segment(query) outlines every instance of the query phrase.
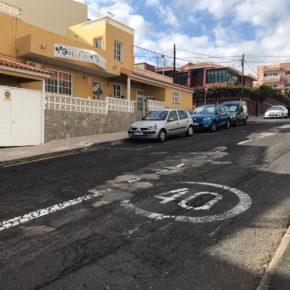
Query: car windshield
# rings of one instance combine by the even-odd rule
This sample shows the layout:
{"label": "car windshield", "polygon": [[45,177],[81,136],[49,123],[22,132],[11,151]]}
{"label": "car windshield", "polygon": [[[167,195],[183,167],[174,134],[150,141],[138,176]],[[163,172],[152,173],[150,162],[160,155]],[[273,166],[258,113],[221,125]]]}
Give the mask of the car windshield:
{"label": "car windshield", "polygon": [[199,106],[201,107],[197,107],[193,112],[195,114],[211,114],[215,112],[215,106]]}
{"label": "car windshield", "polygon": [[166,120],[168,113],[168,111],[152,111],[154,112],[150,112],[143,118],[144,120],[157,121]]}
{"label": "car windshield", "polygon": [[273,106],[268,109],[269,110],[282,110],[282,107],[278,106]]}
{"label": "car windshield", "polygon": [[228,111],[231,112],[237,112],[238,110],[238,105],[234,104],[227,104],[225,105]]}

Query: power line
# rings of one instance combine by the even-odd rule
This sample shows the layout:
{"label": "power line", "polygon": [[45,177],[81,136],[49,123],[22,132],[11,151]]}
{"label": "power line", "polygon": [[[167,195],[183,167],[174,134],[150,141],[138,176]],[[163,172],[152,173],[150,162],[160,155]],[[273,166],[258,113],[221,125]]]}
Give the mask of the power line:
{"label": "power line", "polygon": [[190,51],[185,50],[181,49],[177,49],[180,51],[186,52],[192,54],[198,55],[210,58],[220,58],[224,59],[229,58],[236,58],[241,56],[216,56],[204,54]]}
{"label": "power line", "polygon": [[250,65],[246,60],[245,62],[250,69],[251,71],[252,69],[252,73],[253,71],[256,76],[257,74],[257,73],[253,67],[251,66]]}

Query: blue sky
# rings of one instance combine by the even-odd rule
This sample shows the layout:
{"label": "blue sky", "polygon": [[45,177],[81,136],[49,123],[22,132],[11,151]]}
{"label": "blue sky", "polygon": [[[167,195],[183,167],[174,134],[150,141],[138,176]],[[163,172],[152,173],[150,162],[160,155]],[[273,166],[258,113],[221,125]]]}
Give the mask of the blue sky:
{"label": "blue sky", "polygon": [[[173,52],[173,44],[176,43],[178,62],[178,66],[187,62],[212,61],[240,69],[240,59],[244,52],[246,62],[245,69],[247,73],[255,74],[257,65],[262,65],[290,60],[290,43],[289,39],[290,31],[290,0],[284,0],[150,0],[76,0],[88,4],[89,16],[92,20],[101,16],[108,15],[108,11],[113,13],[115,19],[135,29],[135,45],[170,56]],[[157,56],[151,53],[136,49],[136,62],[147,61],[157,64]],[[172,65],[172,58],[166,56],[165,60],[167,65]]]}

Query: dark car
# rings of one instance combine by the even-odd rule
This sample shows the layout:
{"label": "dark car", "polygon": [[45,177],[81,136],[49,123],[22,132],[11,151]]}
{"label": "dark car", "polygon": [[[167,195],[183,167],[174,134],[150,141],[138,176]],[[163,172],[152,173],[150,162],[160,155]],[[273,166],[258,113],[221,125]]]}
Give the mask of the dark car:
{"label": "dark car", "polygon": [[248,114],[247,105],[245,101],[229,101],[223,103],[226,108],[227,108],[228,112],[229,112],[231,125],[237,126],[241,124],[242,124],[246,125],[248,121]]}
{"label": "dark car", "polygon": [[227,110],[224,105],[214,104],[210,104],[212,105],[205,105],[198,107],[192,112],[191,116],[193,120],[193,124],[194,128],[198,128],[209,129],[214,132],[220,127],[225,127],[227,130],[230,126],[230,119],[229,114]]}

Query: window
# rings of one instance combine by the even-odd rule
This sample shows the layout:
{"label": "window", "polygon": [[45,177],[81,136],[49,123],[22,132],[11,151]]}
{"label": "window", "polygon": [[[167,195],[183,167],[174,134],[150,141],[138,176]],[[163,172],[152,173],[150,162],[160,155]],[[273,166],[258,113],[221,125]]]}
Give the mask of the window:
{"label": "window", "polygon": [[173,91],[172,98],[172,103],[181,103],[181,93],[177,91]]}
{"label": "window", "polygon": [[52,73],[52,77],[45,80],[45,91],[51,93],[61,94],[68,95],[72,95],[72,74],[60,71],[52,70],[48,70]]}
{"label": "window", "polygon": [[102,38],[97,38],[95,42],[96,48],[104,49],[103,48],[103,42]]}
{"label": "window", "polygon": [[119,61],[123,61],[123,44],[121,42],[115,41],[114,46],[114,59]]}
{"label": "window", "polygon": [[285,73],[286,75],[290,75],[290,71],[286,71]]}
{"label": "window", "polygon": [[122,94],[122,85],[117,83],[115,83],[114,86],[114,97],[117,98],[121,98]]}
{"label": "window", "polygon": [[188,119],[187,113],[185,111],[179,110],[178,111],[179,118],[180,120],[184,119]]}
{"label": "window", "polygon": [[169,115],[168,120],[170,119],[174,119],[171,121],[177,121],[178,119],[178,117],[176,111],[171,111]]}

